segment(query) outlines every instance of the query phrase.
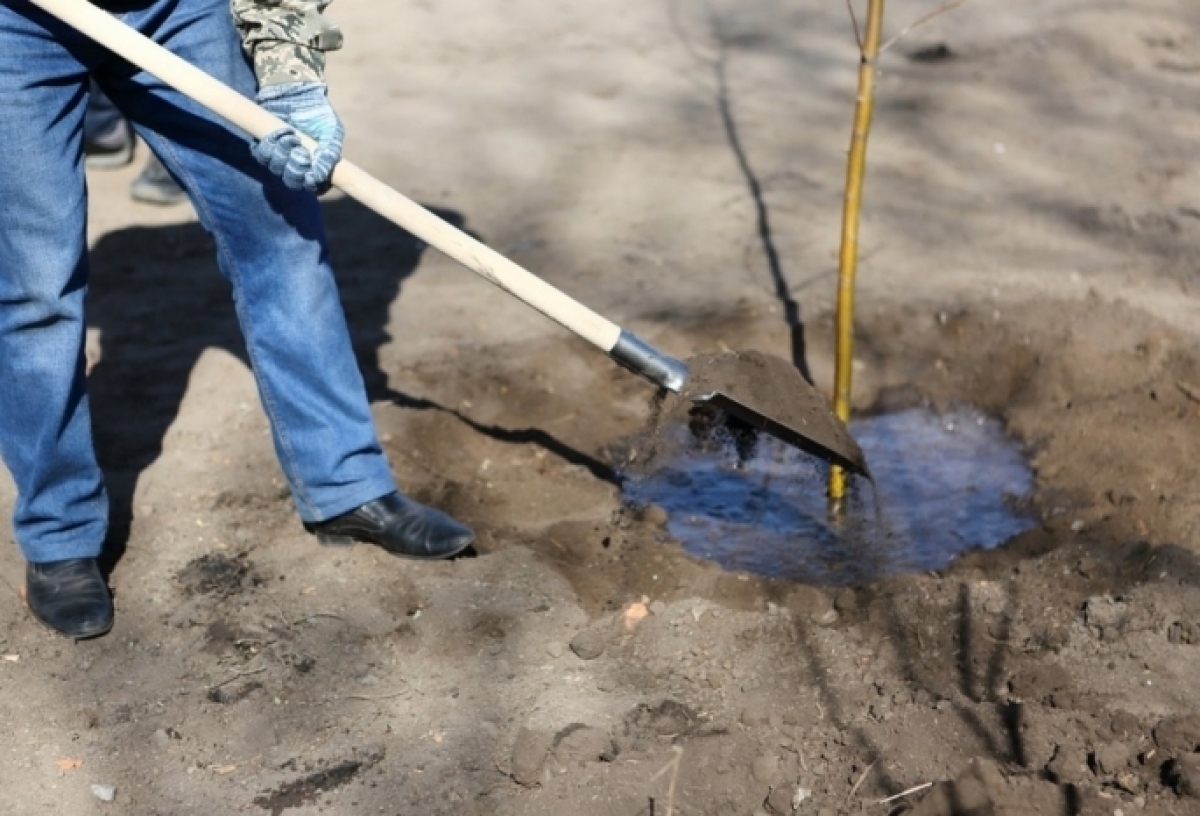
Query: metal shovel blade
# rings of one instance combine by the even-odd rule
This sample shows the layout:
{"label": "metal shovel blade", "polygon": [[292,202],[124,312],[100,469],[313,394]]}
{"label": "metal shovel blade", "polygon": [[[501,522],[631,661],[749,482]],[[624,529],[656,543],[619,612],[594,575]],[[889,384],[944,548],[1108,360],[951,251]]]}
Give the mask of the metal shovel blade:
{"label": "metal shovel blade", "polygon": [[641,376],[693,403],[718,409],[801,450],[853,472],[870,477],[870,472],[861,449],[844,424],[833,411],[830,402],[803,378],[795,366],[785,360],[757,351],[732,352],[696,356],[685,362],[660,351],[628,331],[623,331],[609,354],[612,359]]}
{"label": "metal shovel blade", "polygon": [[870,476],[863,452],[844,425],[832,411],[829,401],[804,379],[793,365],[784,360],[755,351],[696,356],[687,361],[689,376],[680,393],[694,403],[719,409],[791,445],[852,472]]}

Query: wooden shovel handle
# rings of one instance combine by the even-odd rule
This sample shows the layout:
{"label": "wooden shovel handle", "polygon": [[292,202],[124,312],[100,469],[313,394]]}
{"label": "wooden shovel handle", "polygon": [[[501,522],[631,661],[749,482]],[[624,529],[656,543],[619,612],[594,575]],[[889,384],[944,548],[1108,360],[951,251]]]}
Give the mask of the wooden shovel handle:
{"label": "wooden shovel handle", "polygon": [[[621,328],[508,259],[453,226],[343,158],[336,166],[332,178],[333,184],[369,208],[604,351],[611,352],[621,336]],[[261,107],[85,0],[30,0],[32,3],[257,138],[261,138],[287,125]],[[313,142],[302,136],[309,148]]]}

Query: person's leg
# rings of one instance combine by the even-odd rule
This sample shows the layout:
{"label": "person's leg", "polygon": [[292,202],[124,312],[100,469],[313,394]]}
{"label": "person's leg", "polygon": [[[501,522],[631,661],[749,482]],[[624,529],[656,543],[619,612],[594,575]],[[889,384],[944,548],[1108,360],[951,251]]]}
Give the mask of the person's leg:
{"label": "person's leg", "polygon": [[0,2],[0,222],[0,455],[12,474],[18,491],[14,514],[14,533],[26,560],[37,564],[99,555],[107,528],[107,499],[93,449],[84,372],[84,301],[87,279],[85,231],[86,202],[83,172],[82,129],[88,89],[86,67],[42,25],[40,15],[27,16]]}
{"label": "person's leg", "polygon": [[[312,195],[291,191],[254,161],[245,135],[234,131],[196,104],[143,73],[132,73],[115,59],[97,69],[97,80],[191,197],[202,222],[215,239],[221,269],[233,286],[236,305],[263,404],[271,421],[276,450],[302,518],[308,523],[328,520],[396,490],[394,482],[378,441],[327,255],[319,205]],[[190,62],[250,97],[256,83],[234,31],[226,0],[159,0],[146,10],[125,15],[124,20]]]}
{"label": "person's leg", "polygon": [[134,143],[132,132],[124,118],[93,81],[90,86],[87,106],[83,124],[86,164],[88,168],[104,169],[122,167],[130,163],[133,159]]}
{"label": "person's leg", "polygon": [[139,202],[161,206],[169,206],[186,202],[188,198],[186,193],[152,151],[143,170],[130,186],[130,195],[132,199]]}

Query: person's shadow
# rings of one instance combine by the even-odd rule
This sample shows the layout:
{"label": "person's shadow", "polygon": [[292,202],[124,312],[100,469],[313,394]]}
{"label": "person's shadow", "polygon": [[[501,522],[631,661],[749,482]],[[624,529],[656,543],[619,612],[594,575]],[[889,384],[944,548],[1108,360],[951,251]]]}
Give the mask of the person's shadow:
{"label": "person's shadow", "polygon": [[[126,228],[102,236],[91,251],[88,327],[100,331],[99,360],[88,376],[95,445],[110,494],[110,531],[101,563],[109,573],[124,553],[131,527],[133,498],[139,477],[162,453],[164,435],[176,418],[194,366],[206,348],[221,348],[250,366],[233,309],[230,288],[216,268],[211,240],[198,224]],[[438,403],[393,390],[378,360],[381,347],[391,339],[388,330],[389,308],[420,261],[426,245],[349,198],[323,204],[334,267],[357,358],[371,401],[387,400],[403,408],[448,411],[479,432],[510,443],[537,444],[607,480],[617,481],[611,468],[536,428],[516,430],[484,425]],[[457,212],[434,210],[440,217],[461,228],[464,220]]]}

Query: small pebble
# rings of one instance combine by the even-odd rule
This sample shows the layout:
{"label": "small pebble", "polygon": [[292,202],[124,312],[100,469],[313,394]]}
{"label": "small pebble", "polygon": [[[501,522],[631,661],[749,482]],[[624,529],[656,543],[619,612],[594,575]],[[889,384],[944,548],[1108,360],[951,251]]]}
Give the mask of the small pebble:
{"label": "small pebble", "polygon": [[756,703],[746,706],[742,711],[740,717],[742,724],[748,727],[759,727],[767,724],[769,720],[769,711],[765,703]]}
{"label": "small pebble", "polygon": [[546,650],[549,655],[554,658],[560,657],[564,654],[565,648],[561,642],[551,642],[546,645]]}
{"label": "small pebble", "polygon": [[834,625],[839,619],[839,614],[836,610],[831,608],[822,612],[814,612],[810,619],[817,625],[826,627]]}
{"label": "small pebble", "polygon": [[1096,748],[1094,755],[1095,763],[1099,771],[1106,776],[1114,776],[1127,765],[1132,755],[1132,751],[1124,743],[1107,743]]}
{"label": "small pebble", "polygon": [[583,629],[573,637],[569,644],[572,651],[582,660],[593,660],[599,657],[604,653],[606,646],[605,638],[602,632],[595,628]]}
{"label": "small pebble", "polygon": [[548,732],[525,728],[521,728],[517,736],[511,755],[511,772],[515,781],[524,786],[531,786],[541,782],[544,763],[553,743],[554,735]]}
{"label": "small pebble", "polygon": [[651,504],[644,509],[642,515],[644,521],[656,527],[665,527],[669,519],[667,511],[659,505]]}
{"label": "small pebble", "polygon": [[779,816],[792,813],[794,809],[792,805],[793,799],[792,791],[788,787],[778,786],[773,789],[767,799],[766,807],[768,811]]}
{"label": "small pebble", "polygon": [[777,774],[779,761],[775,755],[771,754],[766,754],[756,758],[753,763],[752,768],[752,774],[755,779],[760,782],[768,782]]}
{"label": "small pebble", "polygon": [[98,799],[107,803],[114,801],[117,789],[113,786],[96,784],[91,784],[90,789],[91,793]]}

